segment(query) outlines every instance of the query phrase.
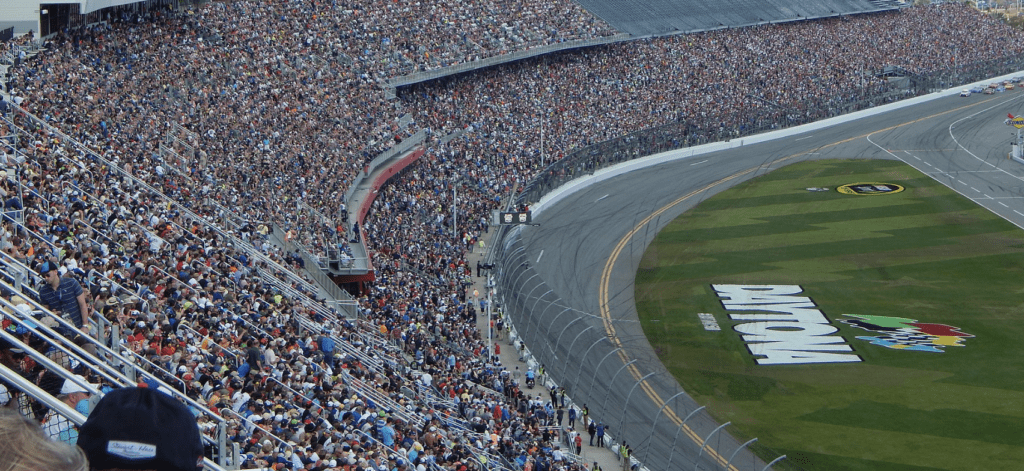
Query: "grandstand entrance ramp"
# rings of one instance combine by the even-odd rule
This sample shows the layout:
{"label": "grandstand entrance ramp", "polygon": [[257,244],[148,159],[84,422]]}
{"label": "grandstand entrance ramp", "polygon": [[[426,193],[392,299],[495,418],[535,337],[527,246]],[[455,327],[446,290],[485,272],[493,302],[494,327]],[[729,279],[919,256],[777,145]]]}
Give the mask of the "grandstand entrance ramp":
{"label": "grandstand entrance ramp", "polygon": [[899,0],[818,0],[811,2],[799,0],[720,0],[716,1],[692,0],[576,0],[586,9],[618,30],[636,37],[655,36],[704,31],[732,27],[737,27],[892,10],[907,5]]}

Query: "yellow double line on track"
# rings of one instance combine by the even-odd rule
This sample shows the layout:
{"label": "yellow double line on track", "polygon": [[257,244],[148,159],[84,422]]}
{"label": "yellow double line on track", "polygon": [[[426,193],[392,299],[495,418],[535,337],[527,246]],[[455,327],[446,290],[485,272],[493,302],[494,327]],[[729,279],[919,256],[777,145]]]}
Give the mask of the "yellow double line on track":
{"label": "yellow double line on track", "polygon": [[[811,150],[794,154],[774,160],[767,165],[761,165],[747,169],[723,178],[680,197],[656,210],[641,221],[630,231],[622,237],[610,254],[603,269],[599,287],[599,302],[600,316],[607,334],[614,346],[619,348],[618,355],[636,381],[640,381],[640,386],[657,407],[665,409],[665,401],[649,384],[635,364],[628,364],[630,360],[624,345],[618,336],[609,309],[609,287],[612,270],[620,254],[634,236],[647,224],[660,215],[686,200],[717,186],[747,175],[760,169],[769,168],[777,164],[811,153]],[[858,139],[867,137],[874,133],[883,132],[980,105],[991,99],[938,113],[821,146],[817,150],[833,147]],[[678,426],[682,426],[686,435],[699,445],[703,444],[703,439],[678,416],[670,406],[667,410],[668,417]],[[704,448],[713,460],[724,467],[729,462],[711,446]],[[730,464],[728,471],[739,471],[736,467]]]}

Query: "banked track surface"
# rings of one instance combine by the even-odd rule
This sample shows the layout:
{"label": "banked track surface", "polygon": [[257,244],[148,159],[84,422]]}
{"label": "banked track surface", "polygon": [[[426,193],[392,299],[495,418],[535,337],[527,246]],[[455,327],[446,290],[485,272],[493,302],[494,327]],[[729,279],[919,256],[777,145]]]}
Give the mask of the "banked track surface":
{"label": "banked track surface", "polygon": [[[536,227],[523,227],[519,235],[525,248],[525,259],[552,291],[547,299],[559,298],[558,305],[569,308],[546,311],[544,316],[559,323],[548,328],[548,341],[564,343],[583,328],[609,338],[600,344],[574,343],[571,351],[588,350],[587,360],[566,359],[565,367],[549,368],[559,383],[582,387],[569,391],[577,403],[589,403],[593,417],[610,425],[616,440],[630,443],[636,457],[651,470],[692,469],[722,469],[740,443],[725,434],[714,435],[702,452],[701,444],[717,425],[705,412],[698,412],[681,428],[682,419],[697,407],[660,363],[638,324],[634,298],[634,278],[642,254],[659,230],[675,217],[711,195],[787,164],[812,159],[899,159],[1024,229],[1024,166],[1006,158],[1013,128],[1002,124],[1008,113],[1024,112],[1024,91],[990,96],[946,97],[820,130],[748,146],[690,157],[637,170],[588,186],[552,204],[535,219]],[[732,460],[731,470],[761,469],[765,464],[743,450]],[[566,324],[574,324],[566,336]],[[529,343],[534,350],[545,347]]]}

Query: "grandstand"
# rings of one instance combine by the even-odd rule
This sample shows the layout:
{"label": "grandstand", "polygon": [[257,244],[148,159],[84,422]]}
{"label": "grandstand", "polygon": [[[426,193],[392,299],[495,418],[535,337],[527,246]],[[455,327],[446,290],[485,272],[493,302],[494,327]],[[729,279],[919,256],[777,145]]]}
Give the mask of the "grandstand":
{"label": "grandstand", "polygon": [[[205,437],[211,466],[248,469],[290,463],[315,454],[336,462],[398,466],[399,459],[431,469],[457,470],[464,466],[519,470],[528,462],[581,470],[578,454],[554,464],[550,446],[569,437],[552,429],[548,401],[520,389],[514,373],[489,363],[486,321],[471,294],[473,249],[493,245],[490,212],[519,198],[526,205],[564,178],[597,165],[570,157],[602,155],[602,165],[642,155],[807,122],[927,91],[928,84],[898,89],[873,72],[891,64],[939,82],[950,81],[948,47],[957,45],[1004,68],[1024,51],[1015,32],[965,6],[950,5],[644,40],[557,53],[388,92],[388,79],[572,41],[601,41],[617,31],[570,2],[480,3],[479,10],[449,11],[430,1],[414,12],[366,1],[330,8],[312,1],[153,2],[108,7],[69,17],[68,28],[48,28],[44,40],[22,34],[2,44],[9,71],[1,129],[5,217],[0,258],[0,303],[4,308],[1,376],[22,413],[66,431],[83,418],[59,399],[58,383],[78,373],[107,389],[143,384],[171,393],[192,407]],[[37,300],[38,268],[50,260],[84,288],[92,313],[86,335]],[[374,276],[342,291],[329,279],[371,272]],[[603,154],[593,150],[624,135],[621,153]],[[587,401],[587,391],[569,391],[577,408]],[[961,64],[957,72],[987,73],[992,69]],[[633,133],[652,128],[666,131],[649,140]],[[912,58],[905,55],[909,40],[922,45]]]}
{"label": "grandstand", "polygon": [[697,32],[725,28],[731,28],[790,21],[796,21],[886,11],[906,6],[906,2],[895,0],[835,0],[808,2],[785,0],[758,1],[752,0],[724,0],[713,2],[694,0],[659,0],[653,1],[631,0],[580,0],[583,7],[616,29],[636,37]]}

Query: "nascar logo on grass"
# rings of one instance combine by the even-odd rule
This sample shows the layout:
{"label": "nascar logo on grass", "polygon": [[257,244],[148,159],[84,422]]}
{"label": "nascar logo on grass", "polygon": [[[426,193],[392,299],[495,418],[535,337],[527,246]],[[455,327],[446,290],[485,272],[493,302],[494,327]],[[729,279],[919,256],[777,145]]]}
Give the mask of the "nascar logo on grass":
{"label": "nascar logo on grass", "polygon": [[832,335],[838,331],[808,296],[796,296],[804,291],[800,285],[735,285],[717,284],[712,286],[721,300],[723,307],[728,311],[757,312],[742,314],[729,314],[732,320],[748,322],[735,325],[733,329],[741,334],[748,350],[756,357],[755,361],[760,365],[830,363],[843,363],[862,362],[860,356],[848,352],[854,351],[842,336]]}

